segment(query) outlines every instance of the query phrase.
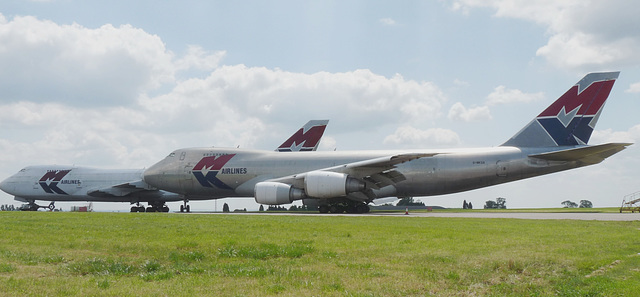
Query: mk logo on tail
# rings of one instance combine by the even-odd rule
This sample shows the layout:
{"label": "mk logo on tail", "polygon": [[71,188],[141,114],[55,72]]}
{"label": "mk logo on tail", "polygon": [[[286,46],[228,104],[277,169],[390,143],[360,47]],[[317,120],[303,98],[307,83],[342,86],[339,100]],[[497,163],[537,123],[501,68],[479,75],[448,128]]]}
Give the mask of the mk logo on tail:
{"label": "mk logo on tail", "polygon": [[313,120],[308,122],[305,126],[301,128],[294,134],[276,149],[280,152],[305,151],[315,151],[322,137],[326,127],[328,120]]}
{"label": "mk logo on tail", "polygon": [[583,145],[587,144],[619,72],[609,72],[607,73],[592,73],[587,75],[540,114],[528,125],[511,139],[503,145],[507,146],[533,147],[562,146]]}

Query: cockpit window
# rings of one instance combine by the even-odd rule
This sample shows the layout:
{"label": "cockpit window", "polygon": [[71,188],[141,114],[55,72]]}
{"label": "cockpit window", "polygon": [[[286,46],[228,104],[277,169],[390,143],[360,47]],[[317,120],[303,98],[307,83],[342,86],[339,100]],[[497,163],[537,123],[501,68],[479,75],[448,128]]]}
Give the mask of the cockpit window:
{"label": "cockpit window", "polygon": [[169,154],[168,157],[174,157],[175,156],[175,152],[173,152]]}

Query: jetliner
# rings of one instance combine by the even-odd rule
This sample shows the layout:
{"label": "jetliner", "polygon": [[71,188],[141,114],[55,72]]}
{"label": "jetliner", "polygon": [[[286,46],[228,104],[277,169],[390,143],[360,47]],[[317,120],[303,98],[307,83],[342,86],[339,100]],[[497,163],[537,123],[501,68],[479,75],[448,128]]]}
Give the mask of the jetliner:
{"label": "jetliner", "polygon": [[377,199],[387,197],[407,197],[441,195],[475,189],[595,164],[624,149],[632,143],[610,143],[591,146],[587,144],[619,72],[589,73],[511,138],[498,147],[438,150],[362,151],[337,151],[282,154],[268,151],[228,148],[186,148],[173,151],[164,159],[144,171],[143,180],[156,188],[180,194],[191,199],[234,197],[253,197],[257,203],[271,205],[289,204],[297,200],[317,201],[321,213],[338,213],[343,212],[364,213],[369,211],[368,204]]}
{"label": "jetliner", "polygon": [[[75,166],[47,165],[26,167],[0,183],[0,189],[15,196],[15,200],[28,203],[28,209],[33,211],[43,208],[55,209],[55,201],[129,202],[136,205],[131,207],[131,212],[143,212],[170,211],[165,202],[178,201],[184,201],[179,210],[190,212],[189,199],[197,200],[210,199],[205,197],[190,197],[158,189],[145,183],[142,179],[144,169],[103,169]],[[276,151],[290,152],[305,151],[315,151],[325,130],[328,120],[312,120],[307,123],[276,149]],[[43,207],[36,204],[35,200],[51,201],[48,207]],[[140,202],[146,202],[150,205],[145,209]]]}

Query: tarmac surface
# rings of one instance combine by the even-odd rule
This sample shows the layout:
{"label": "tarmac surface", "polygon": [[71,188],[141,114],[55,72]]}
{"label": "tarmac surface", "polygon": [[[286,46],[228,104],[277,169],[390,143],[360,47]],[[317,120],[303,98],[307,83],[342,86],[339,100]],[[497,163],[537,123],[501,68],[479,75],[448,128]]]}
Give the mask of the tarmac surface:
{"label": "tarmac surface", "polygon": [[457,213],[433,212],[431,213],[408,213],[410,215],[400,214],[404,216],[429,217],[467,218],[492,218],[515,219],[531,219],[554,220],[586,220],[609,221],[640,221],[640,213],[525,213],[527,212],[519,213],[493,213],[489,212],[485,213],[480,212],[466,213]]}
{"label": "tarmac surface", "polygon": [[403,212],[376,212],[365,214],[324,214],[309,212],[303,212],[299,213],[291,212],[235,212],[231,214],[252,215],[280,215],[303,216],[357,216],[408,217],[429,217],[452,218],[488,218],[511,219],[530,219],[553,220],[584,220],[607,221],[640,221],[640,213],[545,213],[523,212],[412,212],[410,211],[408,215]]}

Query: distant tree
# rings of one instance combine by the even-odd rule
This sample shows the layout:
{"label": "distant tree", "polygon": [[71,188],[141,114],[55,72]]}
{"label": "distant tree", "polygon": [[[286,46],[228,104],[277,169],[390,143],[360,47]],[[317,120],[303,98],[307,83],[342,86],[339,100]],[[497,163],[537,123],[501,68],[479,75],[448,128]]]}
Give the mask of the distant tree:
{"label": "distant tree", "polygon": [[579,208],[592,208],[593,206],[592,202],[591,202],[588,200],[581,200],[580,203]]}
{"label": "distant tree", "polygon": [[261,204],[259,208],[259,211],[262,212],[264,211],[264,206]]}
{"label": "distant tree", "polygon": [[224,203],[223,208],[223,212],[227,213],[230,212],[230,209],[228,204],[226,203]]}
{"label": "distant tree", "polygon": [[496,202],[492,200],[489,200],[485,202],[484,209],[496,209],[497,207],[497,206]]}
{"label": "distant tree", "polygon": [[578,204],[574,202],[567,200],[566,200],[561,203],[564,207],[565,208],[577,208],[578,206]]}
{"label": "distant tree", "polygon": [[397,204],[397,206],[424,206],[424,203],[419,201],[414,201],[414,198],[412,197],[403,197]]}
{"label": "distant tree", "polygon": [[490,200],[485,202],[484,208],[487,209],[506,209],[506,200],[507,199],[499,197],[501,198],[497,198],[496,201]]}
{"label": "distant tree", "polygon": [[468,209],[473,209],[472,203],[470,202],[469,201],[467,205]]}
{"label": "distant tree", "polygon": [[463,202],[463,209],[468,209],[468,205],[465,199]]}

